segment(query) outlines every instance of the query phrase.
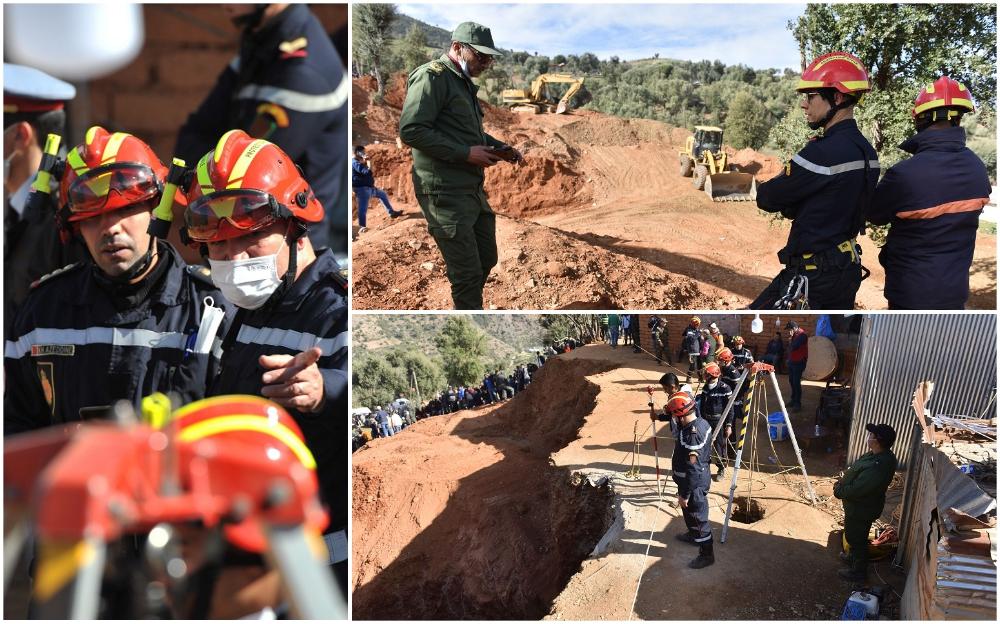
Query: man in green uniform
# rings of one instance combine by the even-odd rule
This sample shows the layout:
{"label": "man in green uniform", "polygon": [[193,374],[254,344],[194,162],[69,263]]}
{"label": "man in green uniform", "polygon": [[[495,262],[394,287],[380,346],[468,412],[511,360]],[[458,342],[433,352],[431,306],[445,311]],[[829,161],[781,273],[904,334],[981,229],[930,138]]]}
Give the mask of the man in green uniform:
{"label": "man in green uniform", "polygon": [[401,140],[412,147],[413,168],[412,173],[417,200],[444,259],[455,309],[483,309],[483,286],[498,259],[495,229],[495,215],[488,203],[484,189],[484,169],[501,161],[520,162],[522,158],[518,151],[483,131],[483,112],[477,96],[478,88],[471,80],[490,66],[494,57],[503,55],[495,48],[490,29],[472,22],[464,22],[455,29],[448,53],[413,70],[409,76],[406,99],[401,114],[399,132]]}
{"label": "man in green uniform", "polygon": [[843,501],[845,517],[845,536],[850,552],[840,557],[850,566],[839,571],[839,576],[845,580],[855,582],[864,582],[867,578],[869,535],[872,524],[882,513],[885,503],[885,494],[894,476],[898,462],[891,448],[897,434],[891,426],[884,424],[868,424],[865,429],[869,432],[868,445],[870,452],[862,456],[848,468],[843,477],[835,486],[834,495]]}

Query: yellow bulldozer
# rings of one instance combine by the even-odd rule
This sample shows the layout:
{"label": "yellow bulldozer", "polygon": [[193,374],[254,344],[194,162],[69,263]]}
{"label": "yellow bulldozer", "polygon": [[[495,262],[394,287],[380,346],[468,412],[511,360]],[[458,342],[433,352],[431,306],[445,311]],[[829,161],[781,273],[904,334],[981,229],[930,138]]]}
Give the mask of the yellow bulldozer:
{"label": "yellow bulldozer", "polygon": [[714,201],[752,201],[756,199],[756,180],[752,174],[740,172],[738,168],[728,162],[728,157],[723,148],[723,130],[717,127],[707,126],[696,126],[693,136],[687,138],[684,150],[679,153],[680,174],[685,177],[692,177],[694,187],[698,190],[703,190]]}
{"label": "yellow bulldozer", "polygon": [[[548,73],[541,75],[532,82],[530,90],[518,89],[505,89],[502,93],[502,100],[512,111],[536,114],[543,112],[554,112],[559,115],[568,111],[573,97],[581,91],[585,79],[567,74]],[[558,84],[569,84],[568,89],[559,97],[552,86]]]}

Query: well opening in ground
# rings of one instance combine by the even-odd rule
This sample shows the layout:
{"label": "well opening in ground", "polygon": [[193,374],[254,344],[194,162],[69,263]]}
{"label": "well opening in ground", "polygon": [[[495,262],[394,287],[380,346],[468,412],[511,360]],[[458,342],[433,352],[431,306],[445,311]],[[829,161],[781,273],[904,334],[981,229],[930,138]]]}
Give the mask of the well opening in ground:
{"label": "well opening in ground", "polygon": [[735,521],[744,524],[753,524],[763,519],[766,514],[766,507],[759,499],[749,499],[743,495],[734,499],[734,506],[731,518]]}

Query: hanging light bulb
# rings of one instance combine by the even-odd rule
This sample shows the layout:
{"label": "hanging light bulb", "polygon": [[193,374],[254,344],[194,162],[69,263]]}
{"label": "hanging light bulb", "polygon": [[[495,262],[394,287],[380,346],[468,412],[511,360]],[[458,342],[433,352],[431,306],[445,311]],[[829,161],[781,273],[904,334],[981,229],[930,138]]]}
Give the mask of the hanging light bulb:
{"label": "hanging light bulb", "polygon": [[763,324],[762,320],[759,315],[760,314],[755,314],[755,318],[753,320],[751,324],[751,332],[754,334],[759,334],[763,332]]}

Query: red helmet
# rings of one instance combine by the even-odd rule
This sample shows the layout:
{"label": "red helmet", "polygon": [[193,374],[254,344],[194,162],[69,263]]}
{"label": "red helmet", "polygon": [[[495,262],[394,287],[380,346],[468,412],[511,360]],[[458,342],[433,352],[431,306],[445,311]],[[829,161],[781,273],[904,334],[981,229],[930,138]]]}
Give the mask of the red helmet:
{"label": "red helmet", "polygon": [[796,88],[797,91],[809,91],[826,88],[831,88],[845,94],[860,94],[870,91],[870,84],[866,69],[858,58],[846,52],[832,52],[818,57],[811,62],[802,73]]}
{"label": "red helmet", "polygon": [[[300,428],[286,410],[274,403],[260,397],[245,395],[228,395],[199,400],[177,410],[171,423],[179,444],[195,444],[210,438],[217,444],[225,445],[242,456],[257,454],[269,465],[281,464],[287,467],[287,473],[300,484],[316,503],[306,517],[306,527],[319,533],[326,527],[328,519],[318,500],[318,485],[315,459],[305,443]],[[249,552],[265,552],[266,538],[254,515],[242,521],[224,526],[224,531],[228,541]]]}
{"label": "red helmet", "polygon": [[962,84],[946,76],[943,76],[933,83],[926,86],[921,90],[915,101],[911,116],[915,117],[937,109],[948,109],[955,112],[950,115],[946,113],[942,115],[941,119],[949,119],[967,112],[975,112],[975,103],[966,87]]}
{"label": "red helmet", "polygon": [[691,325],[695,327],[699,327],[701,323],[701,319],[697,316],[692,316],[690,320]]}
{"label": "red helmet", "polygon": [[718,364],[711,362],[705,366],[704,373],[709,376],[713,378],[717,378],[721,376],[721,370]]}
{"label": "red helmet", "polygon": [[693,412],[695,407],[694,399],[686,392],[680,391],[670,395],[667,403],[664,408],[665,413],[669,416],[674,417],[683,417]]}
{"label": "red helmet", "polygon": [[728,363],[733,361],[734,356],[731,350],[727,347],[723,347],[716,352],[716,357],[721,361],[728,364]]}
{"label": "red helmet", "polygon": [[290,157],[279,147],[263,139],[254,139],[241,130],[231,130],[222,136],[213,151],[207,153],[198,163],[187,194],[189,205],[185,213],[185,233],[193,242],[204,243],[235,238],[266,227],[282,219],[294,219],[303,223],[316,223],[323,219],[324,209]]}
{"label": "red helmet", "polygon": [[63,223],[79,221],[148,201],[152,210],[162,193],[167,169],[145,142],[127,133],[108,133],[103,127],[93,126],[86,133],[84,143],[70,150],[67,155],[67,167],[60,184],[60,202]]}

